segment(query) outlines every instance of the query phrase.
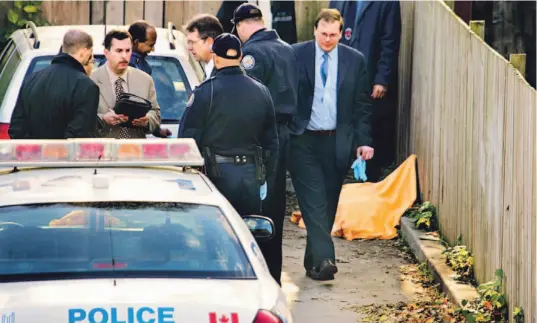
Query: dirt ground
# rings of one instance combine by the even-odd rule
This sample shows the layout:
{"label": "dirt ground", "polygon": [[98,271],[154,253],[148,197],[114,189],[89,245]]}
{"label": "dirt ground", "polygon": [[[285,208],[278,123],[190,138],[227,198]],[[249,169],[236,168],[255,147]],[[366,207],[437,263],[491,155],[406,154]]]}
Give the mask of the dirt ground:
{"label": "dirt ground", "polygon": [[[399,322],[399,319],[378,319],[385,313],[394,313],[394,308],[398,306],[402,311],[408,304],[428,298],[418,280],[409,278],[409,272],[417,272],[418,265],[411,255],[401,250],[401,240],[361,240],[349,241],[334,237],[338,270],[334,281],[322,282],[314,281],[304,275],[303,261],[306,239],[306,230],[300,228],[285,217],[284,234],[282,289],[286,295],[296,323],[313,323],[336,322],[340,323],[371,322]],[[288,214],[297,209],[295,197],[288,193]],[[434,288],[427,293],[434,293]]]}

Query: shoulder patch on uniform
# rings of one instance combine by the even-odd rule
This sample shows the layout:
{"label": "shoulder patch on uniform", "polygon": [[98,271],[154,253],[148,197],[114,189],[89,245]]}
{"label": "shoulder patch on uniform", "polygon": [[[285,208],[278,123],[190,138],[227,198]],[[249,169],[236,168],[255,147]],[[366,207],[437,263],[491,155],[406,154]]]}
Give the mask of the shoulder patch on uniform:
{"label": "shoulder patch on uniform", "polygon": [[251,55],[246,55],[242,60],[241,62],[242,66],[246,69],[250,69],[254,67],[255,65],[255,60],[253,56]]}
{"label": "shoulder patch on uniform", "polygon": [[193,91],[190,97],[187,102],[186,107],[190,107],[192,104],[194,100],[195,95],[194,92],[195,91]]}

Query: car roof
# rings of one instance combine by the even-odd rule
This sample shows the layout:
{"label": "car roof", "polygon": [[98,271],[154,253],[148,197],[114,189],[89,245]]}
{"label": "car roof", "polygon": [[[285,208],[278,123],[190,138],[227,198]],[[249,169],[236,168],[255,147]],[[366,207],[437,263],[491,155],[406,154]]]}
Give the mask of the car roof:
{"label": "car roof", "polygon": [[[61,46],[64,34],[70,29],[79,29],[84,31],[91,35],[93,39],[93,46],[94,52],[98,54],[104,52],[104,41],[105,33],[113,29],[128,30],[129,26],[125,25],[65,25],[61,26],[44,26],[35,28],[39,44],[39,48],[33,48],[35,41],[34,33],[31,28],[19,29],[11,35],[22,54],[28,51],[33,51],[51,53],[57,54]],[[157,34],[157,41],[155,45],[155,50],[150,54],[165,54],[173,52],[188,58],[188,51],[186,48],[186,37],[181,31],[162,28],[156,28]],[[171,30],[175,37],[174,42],[176,49],[174,50],[170,48],[170,43],[169,39]]]}
{"label": "car roof", "polygon": [[8,169],[0,170],[0,206],[46,203],[75,202],[109,202],[120,201],[143,202],[170,202],[191,203],[222,206],[226,209],[226,200],[207,178],[195,170],[185,171],[181,167],[166,166],[141,167],[108,167],[94,168],[90,167],[76,168],[49,168],[29,167],[19,168],[16,173]]}

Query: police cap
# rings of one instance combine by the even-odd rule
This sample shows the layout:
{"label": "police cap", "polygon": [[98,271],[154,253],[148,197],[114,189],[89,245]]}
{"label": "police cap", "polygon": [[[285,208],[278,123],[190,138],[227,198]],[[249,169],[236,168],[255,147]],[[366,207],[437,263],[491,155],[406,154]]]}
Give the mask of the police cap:
{"label": "police cap", "polygon": [[223,33],[215,38],[212,47],[212,51],[218,56],[227,59],[238,59],[242,56],[241,46],[241,42],[236,36],[229,33]]}
{"label": "police cap", "polygon": [[234,13],[233,18],[231,21],[234,26],[233,25],[232,33],[235,33],[236,28],[235,27],[236,24],[243,20],[252,18],[261,17],[263,16],[262,13],[261,9],[256,5],[251,3],[243,3],[235,9]]}

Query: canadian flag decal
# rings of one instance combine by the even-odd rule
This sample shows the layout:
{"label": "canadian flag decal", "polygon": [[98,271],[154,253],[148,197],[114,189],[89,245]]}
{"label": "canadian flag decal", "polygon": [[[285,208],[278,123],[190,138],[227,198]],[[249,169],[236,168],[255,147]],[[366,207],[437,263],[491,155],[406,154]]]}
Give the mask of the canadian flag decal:
{"label": "canadian flag decal", "polygon": [[218,314],[214,312],[212,312],[208,314],[210,319],[209,323],[239,323],[238,313],[229,313],[229,316],[224,314]]}

